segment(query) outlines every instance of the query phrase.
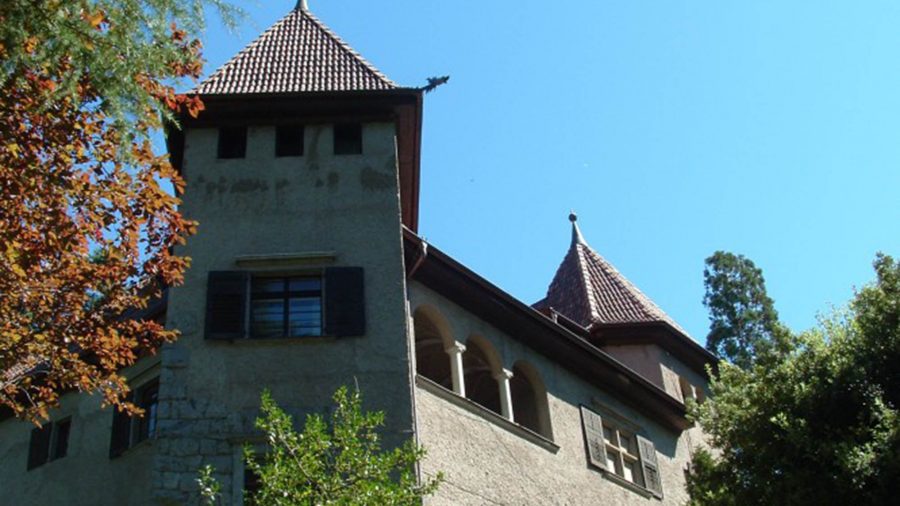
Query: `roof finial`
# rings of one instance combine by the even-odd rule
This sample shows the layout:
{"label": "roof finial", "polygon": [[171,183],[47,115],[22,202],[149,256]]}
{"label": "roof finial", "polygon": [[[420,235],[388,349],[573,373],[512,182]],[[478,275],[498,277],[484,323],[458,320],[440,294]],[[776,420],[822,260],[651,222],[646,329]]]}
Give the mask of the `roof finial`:
{"label": "roof finial", "polygon": [[297,10],[308,11],[309,9],[307,0],[298,0],[295,10]]}
{"label": "roof finial", "polygon": [[583,237],[577,224],[577,215],[574,211],[570,211],[569,220],[572,224],[572,247],[578,244],[587,245]]}

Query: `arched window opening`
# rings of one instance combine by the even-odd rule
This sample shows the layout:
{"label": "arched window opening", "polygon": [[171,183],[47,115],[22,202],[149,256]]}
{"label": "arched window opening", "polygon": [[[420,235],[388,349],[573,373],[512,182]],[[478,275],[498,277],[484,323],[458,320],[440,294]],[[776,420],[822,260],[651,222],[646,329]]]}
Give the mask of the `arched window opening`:
{"label": "arched window opening", "polygon": [[499,414],[501,412],[499,387],[494,375],[494,369],[482,344],[471,339],[466,344],[466,350],[463,354],[464,377],[466,397],[484,407]]}
{"label": "arched window opening", "polygon": [[530,364],[519,362],[513,368],[513,376],[510,382],[514,421],[519,424],[539,434],[552,439],[552,435],[546,389],[537,372]]}
{"label": "arched window opening", "polygon": [[421,311],[416,311],[414,318],[415,350],[416,354],[416,373],[429,379],[450,390],[453,389],[451,370],[450,357],[445,350],[445,342],[437,326],[430,318]]}

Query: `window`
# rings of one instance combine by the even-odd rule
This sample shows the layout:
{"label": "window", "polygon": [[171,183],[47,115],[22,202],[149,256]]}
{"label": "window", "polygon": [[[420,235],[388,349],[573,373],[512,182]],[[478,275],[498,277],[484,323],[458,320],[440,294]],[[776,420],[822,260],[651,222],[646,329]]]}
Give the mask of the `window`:
{"label": "window", "polygon": [[348,123],[346,124],[336,124],[333,129],[334,135],[334,154],[339,155],[362,154],[362,128],[360,123]]}
{"label": "window", "polygon": [[157,419],[159,383],[157,378],[137,389],[135,396],[137,406],[144,410],[144,415],[140,418],[133,418],[133,424],[132,445],[151,438],[155,436]]}
{"label": "window", "polygon": [[300,277],[264,278],[253,278],[251,282],[250,337],[261,338],[315,336],[322,335],[322,299],[321,279],[317,277]]}
{"label": "window", "polygon": [[698,403],[703,402],[703,392],[701,388],[691,384],[685,377],[679,377],[679,383],[682,396],[683,402],[687,403],[688,399],[694,399]]}
{"label": "window", "polygon": [[520,360],[513,366],[513,375],[510,381],[510,390],[515,422],[547,438],[552,440],[552,433],[546,389],[537,370],[530,364]]}
{"label": "window", "polygon": [[426,377],[431,380],[449,390],[453,390],[452,374],[449,354],[445,351],[446,347],[444,338],[436,323],[425,311],[420,308],[414,313],[414,326],[416,361],[417,374]]}
{"label": "window", "polygon": [[144,415],[133,417],[122,411],[114,410],[110,448],[110,458],[118,457],[126,450],[143,441],[155,437],[157,425],[159,381],[157,377],[131,390],[126,400],[133,403],[144,411]]}
{"label": "window", "polygon": [[242,489],[243,493],[243,504],[246,506],[254,505],[253,496],[261,489],[262,485],[259,475],[254,472],[245,465],[243,475],[243,485]]}
{"label": "window", "polygon": [[603,423],[603,434],[606,447],[607,469],[631,482],[643,486],[643,478],[638,470],[639,465],[636,444],[634,435],[619,429],[607,423]]}
{"label": "window", "polygon": [[480,405],[496,413],[501,413],[501,403],[499,386],[497,381],[494,377],[494,371],[499,368],[492,367],[491,361],[488,355],[489,344],[483,342],[473,336],[466,342],[466,349],[463,355],[463,362],[465,393],[467,398]]}
{"label": "window", "polygon": [[218,134],[218,147],[217,151],[219,159],[231,159],[244,158],[246,153],[247,133],[247,128],[243,126],[237,127],[220,127]]}
{"label": "window", "polygon": [[644,489],[658,497],[662,498],[662,488],[656,452],[653,442],[616,423],[609,417],[605,419],[595,412],[582,405],[581,409],[583,426],[589,462],[593,466],[599,468],[616,477]]}
{"label": "window", "polygon": [[284,125],[276,127],[275,153],[276,157],[281,157],[302,156],[304,153],[304,127],[301,125]]}
{"label": "window", "polygon": [[251,338],[274,338],[316,336],[357,336],[365,334],[364,269],[357,267],[332,267],[324,269],[322,274],[273,277],[269,275],[255,275],[246,271],[213,271],[208,274],[205,337],[211,340],[229,340]]}
{"label": "window", "polygon": [[50,461],[56,460],[65,457],[67,454],[70,430],[71,428],[71,417],[54,422],[49,422],[40,428],[36,428],[32,430],[29,445],[29,452],[27,465],[27,469],[30,470],[45,464]]}

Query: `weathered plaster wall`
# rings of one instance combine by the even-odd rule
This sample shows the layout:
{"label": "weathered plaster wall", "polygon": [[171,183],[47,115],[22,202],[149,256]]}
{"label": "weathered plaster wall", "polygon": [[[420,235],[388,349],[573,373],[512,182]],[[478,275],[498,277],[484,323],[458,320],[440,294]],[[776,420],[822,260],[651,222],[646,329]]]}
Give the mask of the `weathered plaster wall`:
{"label": "weathered plaster wall", "polygon": [[[412,436],[411,390],[406,335],[405,292],[394,124],[376,123],[363,125],[363,155],[332,155],[332,125],[306,125],[304,157],[274,157],[274,127],[249,127],[246,159],[216,160],[217,131],[211,128],[186,131],[184,172],[188,185],[182,212],[200,223],[198,234],[180,251],[194,259],[184,285],[171,291],[167,324],[183,331],[180,341],[164,351],[161,390],[159,453],[154,470],[154,484],[158,498],[178,504],[194,501],[196,470],[208,462],[216,467],[224,490],[238,490],[231,477],[241,475],[234,465],[237,449],[255,433],[251,425],[258,411],[260,391],[268,387],[282,407],[293,413],[321,412],[331,406],[330,396],[339,385],[359,382],[367,407],[386,411],[388,445]],[[237,256],[332,251],[336,260],[322,259],[306,266],[259,268],[286,274],[314,272],[330,265],[364,267],[367,333],[364,337],[211,342],[203,339],[207,274],[210,270],[237,270]]]}
{"label": "weathered plaster wall", "polygon": [[647,378],[679,401],[684,401],[679,381],[680,376],[687,379],[691,384],[702,389],[707,393],[708,387],[706,377],[684,364],[667,351],[654,344],[642,344],[640,345],[625,345],[605,346],[603,349],[622,363]]}
{"label": "weathered plaster wall", "polygon": [[[0,423],[0,505],[152,505],[151,473],[156,441],[148,440],[138,444],[113,461],[109,459],[112,418],[112,407],[101,408],[101,397],[72,393],[62,397],[60,407],[51,412],[52,421],[72,417],[67,456],[26,472],[29,449],[30,434],[34,426],[25,422],[9,420]],[[159,361],[158,357],[151,357],[124,371],[126,377],[141,381]]]}
{"label": "weathered plaster wall", "polygon": [[[445,318],[455,341],[465,342],[470,335],[479,335],[491,343],[508,370],[519,360],[527,361],[536,368],[547,388],[554,443],[559,446],[558,452],[553,452],[454,402],[450,402],[426,388],[417,387],[415,392],[417,433],[419,442],[426,447],[430,455],[421,467],[427,476],[443,470],[447,479],[437,495],[426,502],[435,505],[493,504],[539,505],[556,504],[682,504],[687,500],[683,473],[690,460],[690,452],[694,443],[689,433],[677,434],[661,427],[629,405],[614,398],[604,391],[583,381],[555,362],[537,353],[418,283],[410,284],[411,309],[427,306],[437,309]],[[603,473],[588,466],[579,408],[581,404],[612,411],[640,428],[644,435],[654,441],[657,449],[665,496],[662,501],[648,497],[609,479]]]}
{"label": "weathered plaster wall", "polygon": [[602,349],[619,361],[640,374],[650,381],[671,394],[673,393],[666,389],[662,370],[660,366],[662,350],[657,345],[642,345],[638,346],[607,346]]}

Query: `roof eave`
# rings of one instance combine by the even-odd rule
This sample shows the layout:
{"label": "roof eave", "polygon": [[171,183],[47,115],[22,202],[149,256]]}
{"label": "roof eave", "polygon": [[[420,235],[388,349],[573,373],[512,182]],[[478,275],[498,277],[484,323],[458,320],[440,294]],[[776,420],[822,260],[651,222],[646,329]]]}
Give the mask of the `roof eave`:
{"label": "roof eave", "polygon": [[[564,367],[655,420],[668,429],[678,432],[689,427],[684,405],[607,353],[587,341],[588,334],[579,335],[511,296],[439,250],[429,245],[427,255],[413,274],[413,278],[537,351],[552,358]],[[404,242],[408,263],[417,263],[421,254],[422,239],[407,229],[404,233]]]}
{"label": "roof eave", "polygon": [[167,123],[164,130],[170,161],[179,173],[183,174],[184,138],[184,128],[212,127],[230,122],[281,121],[288,117],[294,120],[299,117],[310,120],[387,120],[401,122],[413,130],[403,132],[398,155],[402,158],[401,183],[403,222],[409,229],[418,230],[419,192],[423,106],[423,90],[416,88],[396,88],[388,90],[365,90],[289,93],[229,94],[199,95],[205,107],[196,119],[185,113],[178,115],[176,123]]}

